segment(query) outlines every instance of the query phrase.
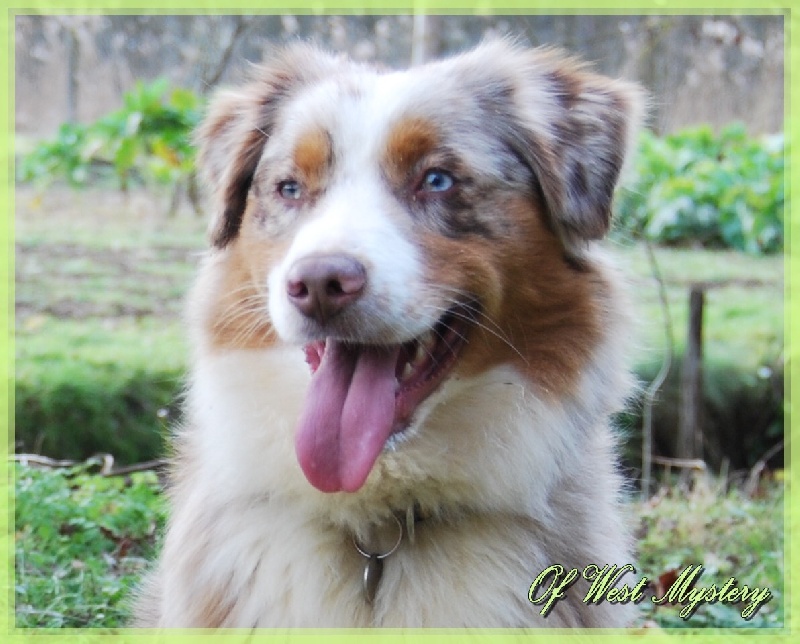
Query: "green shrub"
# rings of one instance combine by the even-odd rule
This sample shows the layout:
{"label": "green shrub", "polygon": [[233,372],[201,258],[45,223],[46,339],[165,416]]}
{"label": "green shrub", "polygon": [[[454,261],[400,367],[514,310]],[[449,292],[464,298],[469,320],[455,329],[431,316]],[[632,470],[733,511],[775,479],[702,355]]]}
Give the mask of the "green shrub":
{"label": "green shrub", "polygon": [[754,253],[779,252],[783,246],[784,176],[784,135],[756,139],[748,137],[743,125],[731,125],[716,136],[709,127],[688,130],[660,138],[646,131],[642,135],[630,182],[619,194],[617,205],[618,232],[638,238],[643,237],[665,244],[699,245],[708,248],[729,248]]}
{"label": "green shrub", "polygon": [[83,459],[98,453],[110,453],[123,464],[153,459],[163,454],[168,419],[176,415],[176,399],[180,389],[180,377],[176,374],[159,374],[141,371],[129,372],[127,365],[111,366],[101,372],[77,364],[71,373],[61,373],[61,378],[47,382],[18,381],[15,388],[15,441],[18,452],[35,452],[68,459]]}
{"label": "green shrub", "polygon": [[120,188],[127,189],[132,179],[147,183],[173,183],[191,174],[194,161],[194,149],[191,143],[191,133],[200,119],[200,99],[189,90],[179,88],[168,91],[167,79],[160,79],[150,84],[138,83],[133,91],[125,94],[122,108],[89,125],[63,124],[54,140],[41,143],[31,152],[23,157],[18,166],[18,180],[43,184],[60,178],[75,186],[83,186],[91,182],[116,178]]}
{"label": "green shrub", "polygon": [[34,325],[21,324],[17,331],[15,377],[15,449],[19,452],[37,452],[56,458],[83,459],[98,453],[110,453],[121,463],[139,462],[163,455],[165,435],[178,414],[178,401],[184,380],[184,349],[181,324],[154,317],[139,321],[120,319],[111,324],[108,319],[59,319],[41,316]]}
{"label": "green shrub", "polygon": [[[704,452],[702,457],[713,471],[747,471],[771,448],[783,437],[784,406],[783,369],[778,363],[772,368],[762,367],[759,374],[730,360],[706,359],[703,366],[703,394],[702,423]],[[678,357],[673,363],[667,378],[657,393],[653,411],[653,451],[660,456],[674,457],[678,455],[677,430],[679,424],[681,365]],[[624,432],[624,462],[634,470],[641,469],[642,413],[642,396],[617,420]],[[636,371],[637,380],[645,386],[654,380],[660,364],[639,365]]]}

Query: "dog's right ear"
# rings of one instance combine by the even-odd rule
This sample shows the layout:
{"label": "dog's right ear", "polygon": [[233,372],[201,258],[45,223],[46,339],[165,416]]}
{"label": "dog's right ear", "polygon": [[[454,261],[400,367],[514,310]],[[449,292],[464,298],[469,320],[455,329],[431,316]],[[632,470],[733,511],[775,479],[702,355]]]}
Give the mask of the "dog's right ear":
{"label": "dog's right ear", "polygon": [[254,175],[263,151],[273,128],[280,105],[301,87],[315,81],[330,76],[341,63],[335,58],[308,45],[295,45],[278,54],[272,62],[255,68],[252,80],[241,88],[221,91],[212,99],[208,112],[196,134],[198,149],[197,164],[203,178],[212,190],[213,215],[209,231],[210,240],[215,248],[224,248],[238,235]]}

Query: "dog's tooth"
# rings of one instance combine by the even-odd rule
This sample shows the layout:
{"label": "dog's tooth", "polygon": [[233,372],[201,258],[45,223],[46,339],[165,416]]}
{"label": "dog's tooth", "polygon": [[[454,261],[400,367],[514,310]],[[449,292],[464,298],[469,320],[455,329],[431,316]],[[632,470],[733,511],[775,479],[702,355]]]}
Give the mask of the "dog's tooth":
{"label": "dog's tooth", "polygon": [[407,362],[404,367],[402,373],[401,380],[405,380],[409,378],[413,373],[414,372],[414,368],[411,363]]}
{"label": "dog's tooth", "polygon": [[414,356],[411,365],[418,366],[424,362],[428,354],[428,351],[425,346],[421,342],[417,344]]}

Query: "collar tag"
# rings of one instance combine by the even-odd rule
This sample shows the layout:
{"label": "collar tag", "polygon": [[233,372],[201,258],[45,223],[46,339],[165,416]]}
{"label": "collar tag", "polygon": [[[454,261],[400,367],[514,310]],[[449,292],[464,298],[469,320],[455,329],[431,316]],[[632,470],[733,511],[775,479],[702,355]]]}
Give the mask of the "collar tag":
{"label": "collar tag", "polygon": [[363,590],[365,599],[367,603],[372,604],[377,592],[383,571],[383,560],[395,552],[401,544],[404,532],[403,525],[399,518],[393,515],[397,524],[398,532],[397,541],[391,549],[384,553],[372,553],[365,550],[354,537],[353,544],[360,555],[367,559],[364,569],[363,576]]}

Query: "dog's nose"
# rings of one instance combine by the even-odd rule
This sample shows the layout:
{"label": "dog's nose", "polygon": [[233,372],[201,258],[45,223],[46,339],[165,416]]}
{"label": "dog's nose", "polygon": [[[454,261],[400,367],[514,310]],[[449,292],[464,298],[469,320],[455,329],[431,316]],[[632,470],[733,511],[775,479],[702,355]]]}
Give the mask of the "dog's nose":
{"label": "dog's nose", "polygon": [[289,299],[297,309],[305,315],[319,322],[324,323],[363,295],[366,282],[366,269],[358,260],[345,255],[331,255],[329,256],[315,256],[301,259],[294,263],[287,275],[286,288]]}

